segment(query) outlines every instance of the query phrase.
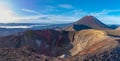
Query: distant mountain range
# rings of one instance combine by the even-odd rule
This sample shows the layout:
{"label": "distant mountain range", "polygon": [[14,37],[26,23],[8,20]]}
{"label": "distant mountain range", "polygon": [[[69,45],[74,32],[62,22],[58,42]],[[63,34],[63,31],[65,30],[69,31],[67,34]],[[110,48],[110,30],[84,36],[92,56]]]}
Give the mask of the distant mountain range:
{"label": "distant mountain range", "polygon": [[16,33],[21,32],[28,30],[36,30],[49,29],[53,29],[62,27],[67,25],[70,23],[66,24],[45,24],[31,23],[0,23],[0,36],[5,36]]}

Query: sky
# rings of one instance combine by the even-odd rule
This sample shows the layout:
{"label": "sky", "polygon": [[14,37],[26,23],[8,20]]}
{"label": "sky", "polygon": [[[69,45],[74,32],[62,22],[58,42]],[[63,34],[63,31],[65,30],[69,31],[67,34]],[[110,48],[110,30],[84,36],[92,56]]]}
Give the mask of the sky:
{"label": "sky", "polygon": [[69,23],[74,22],[87,15],[91,15],[94,16],[106,24],[120,24],[120,0],[0,0],[0,23],[57,23],[55,24],[62,23]]}

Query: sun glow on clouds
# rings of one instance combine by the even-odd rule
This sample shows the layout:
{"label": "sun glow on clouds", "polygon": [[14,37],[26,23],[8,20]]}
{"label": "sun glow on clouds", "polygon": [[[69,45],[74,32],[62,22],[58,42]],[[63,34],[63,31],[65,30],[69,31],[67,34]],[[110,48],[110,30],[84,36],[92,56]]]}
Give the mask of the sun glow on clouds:
{"label": "sun glow on clouds", "polygon": [[0,3],[0,22],[4,23],[15,22],[17,18],[16,14],[10,9],[11,8],[6,5],[7,4]]}

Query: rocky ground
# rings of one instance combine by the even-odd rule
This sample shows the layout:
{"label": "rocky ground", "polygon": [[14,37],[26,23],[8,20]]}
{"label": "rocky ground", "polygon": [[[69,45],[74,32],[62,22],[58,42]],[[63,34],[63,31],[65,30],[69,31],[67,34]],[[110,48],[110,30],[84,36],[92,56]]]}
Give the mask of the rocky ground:
{"label": "rocky ground", "polygon": [[119,53],[120,47],[119,48],[120,43],[120,39],[108,36],[107,35],[104,31],[89,29],[88,30],[74,31],[76,32],[72,31],[68,32],[69,31],[61,31],[47,30],[31,31],[27,31],[27,32],[5,37],[1,37],[0,40],[0,61],[119,61],[120,59]]}

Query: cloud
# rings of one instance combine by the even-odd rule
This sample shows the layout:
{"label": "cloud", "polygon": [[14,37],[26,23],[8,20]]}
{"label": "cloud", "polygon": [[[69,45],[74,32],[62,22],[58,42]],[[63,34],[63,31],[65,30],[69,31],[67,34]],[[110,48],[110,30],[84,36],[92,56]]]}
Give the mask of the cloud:
{"label": "cloud", "polygon": [[66,4],[60,4],[59,7],[67,9],[72,9],[74,7],[72,5]]}
{"label": "cloud", "polygon": [[[120,24],[120,15],[115,15],[114,12],[115,13],[117,13],[115,12],[120,13],[120,10],[116,10],[118,9],[114,10],[105,10],[98,12],[87,13],[90,15],[92,15],[96,17],[102,21],[103,22],[107,24]],[[111,16],[110,13],[114,13],[112,14]]]}
{"label": "cloud", "polygon": [[26,9],[24,8],[20,10],[30,13],[37,14],[41,14],[38,12],[30,9]]}
{"label": "cloud", "polygon": [[97,17],[103,22],[107,24],[119,24],[120,26],[120,16],[112,15],[105,15]]}
{"label": "cloud", "polygon": [[120,12],[120,10],[107,10],[105,9],[99,12],[93,12],[88,14],[90,15],[99,16],[104,15],[108,15],[110,13]]}
{"label": "cloud", "polygon": [[18,20],[21,20],[17,22],[24,23],[28,22],[31,23],[64,23],[75,22],[72,20],[76,20],[76,18],[71,16],[67,16],[57,15],[48,15],[43,14],[39,15],[33,16],[29,16],[19,17],[21,18]]}
{"label": "cloud", "polygon": [[17,22],[24,23],[28,23],[26,22],[33,23],[66,23],[73,22],[74,19],[75,21],[76,17],[69,16],[61,15],[47,14],[41,14],[37,15],[38,13],[38,12],[33,10],[27,9],[21,9],[25,11],[25,12],[37,14],[35,15],[23,16],[19,16],[17,20]]}

